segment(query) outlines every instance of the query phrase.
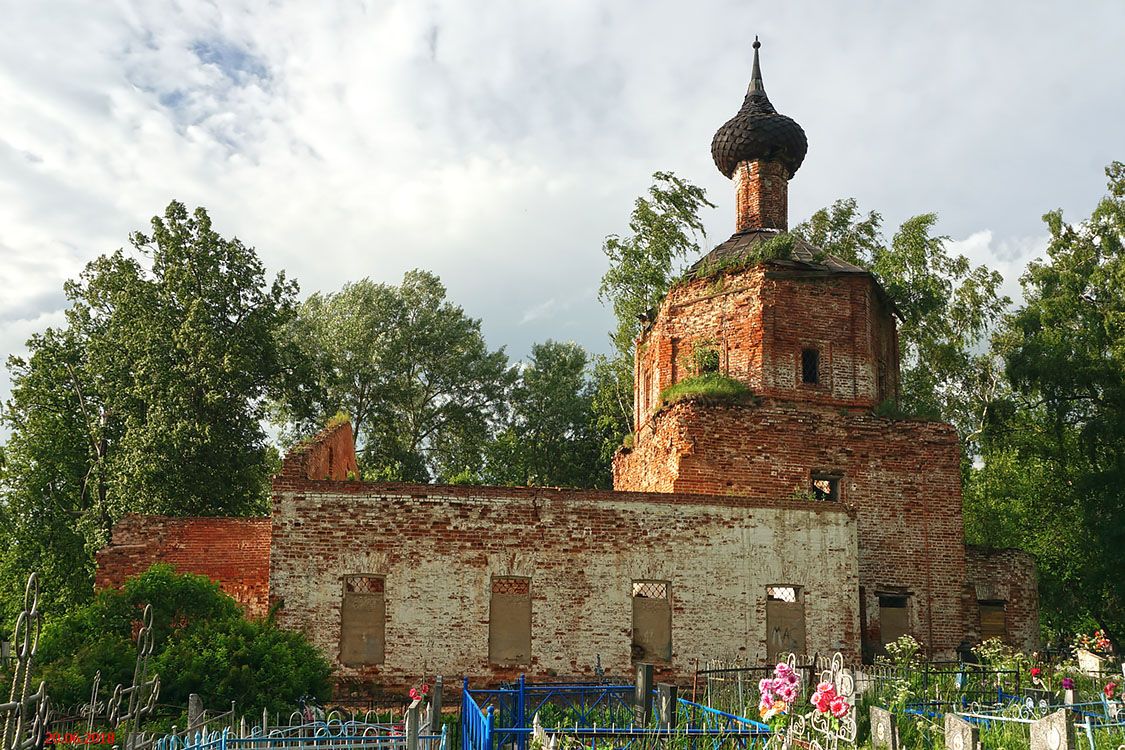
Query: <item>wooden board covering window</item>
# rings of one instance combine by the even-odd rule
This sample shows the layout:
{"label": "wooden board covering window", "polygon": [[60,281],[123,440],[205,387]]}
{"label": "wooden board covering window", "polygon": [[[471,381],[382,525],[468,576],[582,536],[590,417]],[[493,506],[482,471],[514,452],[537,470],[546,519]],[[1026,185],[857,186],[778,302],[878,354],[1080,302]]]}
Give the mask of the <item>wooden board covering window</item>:
{"label": "wooden board covering window", "polygon": [[1006,639],[1008,634],[1006,624],[1006,607],[1004,601],[978,601],[980,620],[980,636],[982,641],[992,638]]}
{"label": "wooden board covering window", "polygon": [[340,662],[346,665],[384,664],[385,634],[385,582],[382,576],[355,575],[345,577],[343,597],[341,608],[340,641]]}
{"label": "wooden board covering window", "polygon": [[910,635],[910,630],[908,597],[896,595],[880,595],[879,600],[881,641],[883,646],[893,642],[903,635]]}
{"label": "wooden board covering window", "polygon": [[632,661],[637,662],[667,662],[671,660],[672,653],[671,636],[671,602],[669,581],[649,581],[639,580],[632,583]]}
{"label": "wooden board covering window", "polygon": [[528,665],[531,661],[531,612],[530,579],[525,577],[492,577],[489,619],[489,661],[493,664],[504,666]]}
{"label": "wooden board covering window", "polygon": [[780,654],[787,653],[804,654],[806,646],[805,641],[805,619],[802,593],[800,587],[767,587],[766,616],[766,632],[767,658],[770,663],[776,662]]}

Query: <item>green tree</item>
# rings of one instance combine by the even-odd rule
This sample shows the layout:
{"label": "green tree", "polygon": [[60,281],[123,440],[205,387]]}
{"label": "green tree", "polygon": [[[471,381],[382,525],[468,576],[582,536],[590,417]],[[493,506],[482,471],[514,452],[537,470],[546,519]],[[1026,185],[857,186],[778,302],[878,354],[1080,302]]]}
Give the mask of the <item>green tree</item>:
{"label": "green tree", "polygon": [[189,693],[199,693],[211,705],[227,705],[233,700],[246,712],[266,708],[280,713],[290,709],[302,694],[327,696],[330,664],[300,633],[280,630],[271,619],[246,619],[236,602],[205,576],[175,573],[169,565],[153,565],[147,572],[127,580],[121,590],[104,589],[91,601],[48,620],[44,628],[37,659],[55,705],[73,706],[87,701],[95,673],[101,671],[103,690],[112,691],[114,684],[131,685],[136,652],[133,633],[144,605],[153,605],[154,654],[149,673],[161,675],[161,703],[186,707]]}
{"label": "green tree", "polygon": [[1076,224],[1066,223],[1060,210],[1044,216],[1050,235],[1046,260],[1031,263],[1021,280],[1025,303],[1006,320],[994,343],[1012,391],[1007,399],[994,403],[989,412],[982,469],[974,479],[974,492],[985,500],[985,508],[1012,520],[998,528],[982,520],[971,528],[986,543],[1018,545],[1032,552],[1039,563],[1044,621],[1055,633],[1073,630],[1092,620],[1103,629],[1120,649],[1125,637],[1125,587],[1120,550],[1125,549],[1125,400],[1125,164],[1116,161],[1106,169],[1109,191],[1086,220]]}
{"label": "green tree", "polygon": [[953,423],[970,451],[980,431],[987,405],[996,397],[1002,381],[993,359],[986,353],[987,339],[1011,301],[1000,293],[1001,275],[982,265],[973,267],[966,257],[948,253],[948,238],[934,234],[936,214],[923,214],[906,220],[887,244],[881,234],[882,217],[873,211],[863,216],[854,199],[843,199],[819,211],[793,230],[828,253],[873,272],[900,312],[899,343],[901,359],[899,412]]}
{"label": "green tree", "polygon": [[534,346],[528,364],[522,368],[510,398],[510,417],[507,425],[489,445],[485,481],[500,484],[583,487],[606,487],[609,483],[609,475],[600,454],[600,443],[593,411],[593,385],[588,376],[589,356],[578,344],[549,341]]}
{"label": "green tree", "polygon": [[617,324],[611,335],[616,354],[595,364],[596,393],[594,399],[596,425],[603,436],[603,455],[609,457],[621,444],[622,438],[632,430],[633,413],[632,376],[635,340],[641,331],[640,315],[651,313],[658,307],[682,269],[682,261],[700,250],[700,243],[706,236],[699,210],[715,206],[706,199],[705,190],[667,172],[656,172],[647,195],[637,198],[630,216],[628,235],[608,235],[602,247],[610,266],[601,279],[598,298],[611,304]]}
{"label": "green tree", "polygon": [[705,238],[704,226],[699,214],[701,208],[715,206],[708,201],[704,190],[668,172],[656,172],[647,195],[636,199],[629,221],[629,235],[608,235],[602,248],[610,263],[600,283],[599,298],[611,304],[617,322],[612,339],[617,352],[631,361],[635,339],[642,328],[638,316],[658,308],[679,271],[676,263],[700,251],[700,241]]}
{"label": "green tree", "polygon": [[99,257],[65,287],[69,303],[65,326],[33,336],[28,342],[29,357],[8,359],[13,388],[1,418],[11,431],[0,481],[0,516],[7,541],[0,562],[7,581],[22,581],[32,568],[49,580],[63,602],[81,602],[91,594],[92,551],[105,543],[112,521],[128,511],[190,515],[234,515],[264,511],[272,458],[261,426],[267,397],[281,393],[303,371],[299,353],[279,343],[278,330],[294,315],[296,286],[281,275],[270,283],[253,249],[217,234],[203,208],[189,215],[182,203],[172,202],[162,217],[153,218],[151,234],[133,233],[131,254],[121,250]]}
{"label": "green tree", "polygon": [[329,416],[341,410],[350,416],[356,436],[360,466],[368,478],[416,481],[447,480],[467,472],[475,475],[483,465],[482,447],[494,429],[515,376],[503,348],[490,352],[481,333],[480,321],[467,316],[461,307],[446,300],[446,289],[435,274],[416,270],[408,272],[400,285],[377,284],[368,279],[346,284],[339,293],[313,295],[301,306],[296,320],[288,327],[288,339],[320,364],[319,383],[326,397],[316,400],[301,397],[295,405],[285,398],[277,404],[275,415],[297,434],[313,432]]}

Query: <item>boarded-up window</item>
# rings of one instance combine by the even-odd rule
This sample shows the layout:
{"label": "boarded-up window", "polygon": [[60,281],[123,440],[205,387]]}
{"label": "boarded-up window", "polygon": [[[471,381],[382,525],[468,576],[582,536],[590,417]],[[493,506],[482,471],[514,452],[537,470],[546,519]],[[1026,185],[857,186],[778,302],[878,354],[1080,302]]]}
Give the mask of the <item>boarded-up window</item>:
{"label": "boarded-up window", "polygon": [[666,662],[671,660],[672,653],[671,636],[671,598],[669,581],[635,580],[632,584],[632,658],[634,662]]}
{"label": "boarded-up window", "polygon": [[767,648],[767,658],[772,664],[783,653],[805,654],[805,622],[802,591],[798,586],[772,586],[767,588],[766,614]]}
{"label": "boarded-up window", "polygon": [[340,661],[346,665],[382,664],[384,660],[385,636],[385,582],[383,576],[356,575],[345,577],[343,597],[341,608]]}
{"label": "boarded-up window", "polygon": [[904,595],[879,595],[879,602],[881,641],[884,646],[895,641],[901,636],[910,634],[909,617],[909,597]]}
{"label": "boarded-up window", "polygon": [[530,579],[526,577],[493,577],[491,583],[491,593],[489,617],[489,661],[494,664],[504,666],[526,665],[531,663],[531,608]]}
{"label": "boarded-up window", "polygon": [[1006,607],[1004,601],[978,601],[980,621],[980,635],[982,640],[993,638],[1006,639],[1008,634],[1006,624]]}

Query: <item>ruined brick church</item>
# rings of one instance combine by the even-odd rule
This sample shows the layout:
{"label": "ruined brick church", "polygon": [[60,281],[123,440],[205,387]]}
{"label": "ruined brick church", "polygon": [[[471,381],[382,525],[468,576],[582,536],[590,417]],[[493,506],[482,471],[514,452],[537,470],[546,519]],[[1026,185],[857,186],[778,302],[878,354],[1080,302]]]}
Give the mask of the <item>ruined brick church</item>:
{"label": "ruined brick church", "polygon": [[[742,108],[714,134],[711,155],[737,191],[736,233],[697,262],[645,321],[635,349],[635,434],[613,461],[614,491],[355,482],[355,452],[349,424],[335,425],[289,453],[273,483],[272,516],[258,519],[126,516],[98,557],[98,586],[113,585],[159,561],[211,576],[256,615],[275,605],[282,626],[302,630],[336,662],[339,676],[392,684],[434,673],[488,680],[524,673],[541,677],[628,673],[633,662],[651,662],[673,679],[711,658],[762,662],[785,650],[810,654],[842,651],[849,659],[871,658],[888,642],[910,633],[936,658],[993,635],[1028,650],[1038,643],[1036,571],[1024,552],[967,547],[964,540],[959,442],[952,426],[939,422],[878,416],[878,407],[899,395],[899,361],[895,304],[872,274],[787,235],[787,187],[806,155],[807,139],[799,124],[775,110],[764,90],[756,41],[753,74]],[[745,398],[665,400],[662,391],[689,378],[712,374],[736,379],[750,389]]]}

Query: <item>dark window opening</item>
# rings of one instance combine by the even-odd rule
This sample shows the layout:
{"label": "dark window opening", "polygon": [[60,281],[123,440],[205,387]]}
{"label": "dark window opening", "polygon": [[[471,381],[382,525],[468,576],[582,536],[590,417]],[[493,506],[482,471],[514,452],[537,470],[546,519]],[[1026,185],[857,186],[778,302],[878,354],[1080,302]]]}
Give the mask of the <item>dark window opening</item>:
{"label": "dark window opening", "polygon": [[820,382],[819,373],[819,352],[815,349],[806,348],[802,350],[801,363],[802,361],[802,382],[808,384],[817,384]]}
{"label": "dark window opening", "polygon": [[814,474],[812,477],[811,488],[814,498],[819,501],[839,501],[840,477],[827,475]]}

